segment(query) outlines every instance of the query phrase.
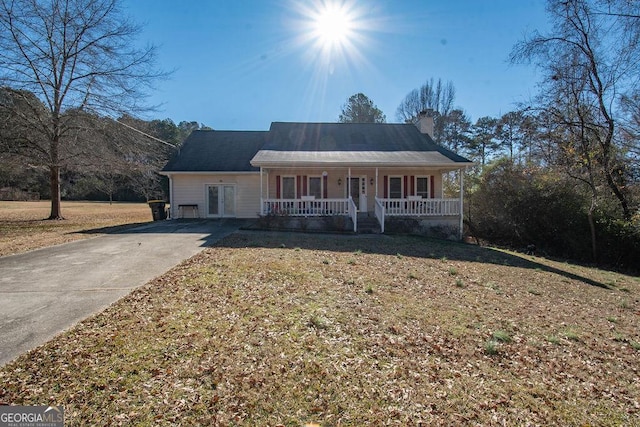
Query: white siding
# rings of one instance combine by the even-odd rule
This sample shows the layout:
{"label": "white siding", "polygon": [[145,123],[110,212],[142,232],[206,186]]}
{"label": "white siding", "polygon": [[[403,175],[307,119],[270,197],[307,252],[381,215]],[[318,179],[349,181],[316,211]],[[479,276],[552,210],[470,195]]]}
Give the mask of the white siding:
{"label": "white siding", "polygon": [[[236,208],[236,218],[255,218],[259,216],[260,206],[260,172],[254,173],[212,173],[190,174],[186,173],[172,174],[172,189],[173,205],[171,209],[171,218],[178,218],[178,205],[185,204],[197,204],[199,216],[203,218],[207,218],[207,185],[214,184],[235,184]],[[267,198],[267,185],[269,198],[276,198],[276,176],[321,176],[323,171],[327,171],[328,198],[347,198],[347,168],[282,168],[263,172],[264,197]],[[400,169],[395,168],[378,168],[378,197],[383,197],[384,191],[383,177],[391,175],[423,176],[428,175],[434,176],[434,197],[438,198],[442,197],[442,171],[425,168]],[[375,168],[360,168],[354,167],[351,172],[353,177],[366,175],[367,181],[368,211],[374,211],[374,198],[376,194],[375,181]],[[190,217],[191,211],[187,209],[184,217]],[[341,181],[341,185],[336,184],[339,177]],[[374,185],[370,183],[374,178]]]}
{"label": "white siding", "polygon": [[[235,186],[236,208],[236,218],[257,218],[260,207],[260,173],[244,174],[230,174],[172,174],[172,196],[171,217],[177,218],[179,205],[197,204],[199,217],[207,218],[207,185],[216,184],[230,184]],[[188,217],[192,214],[188,209],[184,217]]]}

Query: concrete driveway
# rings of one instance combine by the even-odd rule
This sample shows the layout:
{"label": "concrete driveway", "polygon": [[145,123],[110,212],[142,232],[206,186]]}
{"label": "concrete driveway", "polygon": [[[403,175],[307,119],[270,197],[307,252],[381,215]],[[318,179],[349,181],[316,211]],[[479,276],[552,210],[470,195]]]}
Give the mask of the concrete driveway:
{"label": "concrete driveway", "polygon": [[247,222],[240,220],[199,220],[177,221],[162,221],[103,236],[0,258],[0,366],[21,354],[47,341],[57,334],[89,316],[100,311],[145,283],[239,228]]}

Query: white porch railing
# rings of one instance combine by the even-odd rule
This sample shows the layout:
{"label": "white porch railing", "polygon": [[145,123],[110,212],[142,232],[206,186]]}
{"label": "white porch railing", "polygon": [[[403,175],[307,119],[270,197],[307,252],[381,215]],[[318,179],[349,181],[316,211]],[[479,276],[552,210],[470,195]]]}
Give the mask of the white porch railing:
{"label": "white porch railing", "polygon": [[[262,199],[262,215],[297,216],[317,217],[322,216],[348,216],[352,219],[355,233],[357,229],[357,207],[352,198],[346,199]],[[460,199],[423,199],[419,198],[389,199],[375,198],[375,216],[379,223],[381,232],[385,233],[385,220],[387,216],[414,216],[418,217],[439,216],[460,216]]]}
{"label": "white porch railing", "polygon": [[[440,199],[430,198],[426,199],[418,198],[394,199],[382,199],[376,198],[376,202],[381,204],[384,209],[385,215],[390,216],[460,216],[460,199]],[[376,217],[377,215],[377,206],[376,208]]]}
{"label": "white porch railing", "polygon": [[350,199],[315,199],[311,200],[299,199],[262,199],[262,215],[302,216],[326,216],[351,215],[350,208]]}
{"label": "white porch railing", "polygon": [[383,204],[381,203],[380,199],[376,198],[375,201],[375,215],[377,219],[380,226],[380,232],[384,234],[385,216],[385,208]]}

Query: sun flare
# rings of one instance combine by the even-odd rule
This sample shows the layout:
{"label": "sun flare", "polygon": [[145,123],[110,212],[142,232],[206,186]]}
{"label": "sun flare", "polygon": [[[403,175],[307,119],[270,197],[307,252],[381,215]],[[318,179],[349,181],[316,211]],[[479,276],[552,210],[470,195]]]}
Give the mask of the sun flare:
{"label": "sun flare", "polygon": [[366,2],[355,0],[289,0],[290,4],[288,26],[294,36],[290,39],[292,51],[300,54],[300,63],[305,71],[311,71],[311,85],[307,95],[316,102],[325,96],[330,78],[334,76],[351,76],[362,70],[366,70],[369,74],[376,68],[369,61],[369,54],[373,51],[374,35],[385,28],[384,19],[378,14],[379,9]]}
{"label": "sun flare", "polygon": [[343,44],[347,42],[352,35],[353,27],[353,19],[344,5],[335,3],[325,3],[314,18],[314,32],[316,37],[325,45]]}
{"label": "sun flare", "polygon": [[312,48],[309,53],[313,52],[327,62],[334,62],[338,58],[346,59],[356,55],[364,41],[364,32],[372,30],[368,22],[364,19],[365,9],[353,0],[315,0],[311,2],[303,1],[295,2],[294,8],[298,15],[297,26],[299,30],[299,40],[301,44]]}

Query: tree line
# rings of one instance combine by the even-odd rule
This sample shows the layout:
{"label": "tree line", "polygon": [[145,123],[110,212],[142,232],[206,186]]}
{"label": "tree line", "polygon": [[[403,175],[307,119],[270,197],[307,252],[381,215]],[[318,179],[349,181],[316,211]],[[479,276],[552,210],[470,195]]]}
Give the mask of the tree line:
{"label": "tree line", "polygon": [[[516,111],[500,117],[489,129],[486,147],[503,152],[479,173],[469,195],[471,213],[476,210],[477,214],[468,218],[468,224],[488,239],[522,245],[530,242],[555,254],[571,258],[611,264],[636,270],[640,268],[640,122],[640,3],[620,0],[548,0],[547,12],[552,25],[548,33],[533,32],[514,46],[509,59],[514,63],[534,64],[543,74],[537,97]],[[487,164],[482,156],[481,165]]]}
{"label": "tree line", "polygon": [[[170,119],[141,120],[128,115],[121,116],[116,119],[74,110],[60,115],[68,130],[61,139],[57,156],[60,166],[60,194],[63,199],[74,200],[144,201],[165,198],[166,184],[158,172],[191,132],[211,128],[194,121],[183,121],[177,124]],[[32,93],[6,88],[0,88],[0,161],[3,166],[0,172],[0,188],[10,188],[26,194],[37,193],[43,199],[51,198],[50,154],[46,136],[33,122],[49,120],[49,113],[46,108]]]}

